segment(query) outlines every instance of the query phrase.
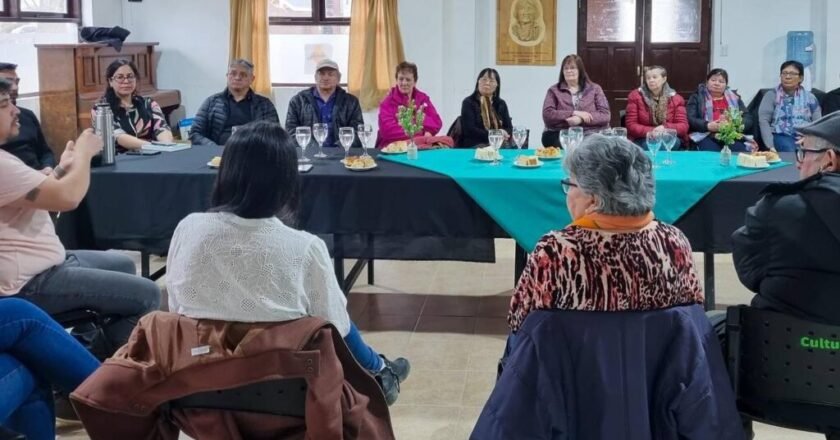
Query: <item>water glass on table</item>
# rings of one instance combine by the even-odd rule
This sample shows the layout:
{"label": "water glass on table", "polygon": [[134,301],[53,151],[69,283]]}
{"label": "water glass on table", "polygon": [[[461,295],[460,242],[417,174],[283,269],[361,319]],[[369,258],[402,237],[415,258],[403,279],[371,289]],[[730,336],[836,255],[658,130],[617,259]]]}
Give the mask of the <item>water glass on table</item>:
{"label": "water glass on table", "polygon": [[527,139],[528,131],[526,127],[518,126],[513,128],[513,132],[512,134],[514,142],[518,149],[522,149]]}
{"label": "water glass on table", "polygon": [[310,159],[306,157],[305,152],[308,145],[311,139],[311,131],[310,127],[297,127],[295,131],[295,138],[297,142],[301,149],[301,155],[297,162],[302,163],[309,163]]}
{"label": "water glass on table", "polygon": [[494,151],[493,161],[491,165],[495,166],[499,165],[498,158],[499,154],[499,150],[504,139],[504,134],[503,130],[494,129],[488,131],[488,140]]}
{"label": "water glass on table", "polygon": [[612,136],[614,137],[627,139],[627,129],[623,127],[617,127],[612,129]]}
{"label": "water glass on table", "polygon": [[341,145],[345,152],[344,158],[345,163],[349,156],[349,151],[355,139],[355,133],[353,127],[340,127],[338,133],[339,141]]}
{"label": "water glass on table", "polygon": [[662,135],[662,143],[665,148],[667,152],[667,157],[663,164],[667,166],[673,165],[675,162],[671,158],[671,149],[675,146],[677,139],[677,131],[674,129],[665,129]]}
{"label": "water glass on table", "polygon": [[359,124],[357,127],[357,135],[363,148],[363,156],[369,156],[368,151],[373,141],[373,136],[374,134],[372,126],[369,124]]}
{"label": "water glass on table", "polygon": [[312,134],[316,141],[317,142],[319,151],[313,156],[319,159],[329,157],[323,151],[323,144],[326,139],[328,135],[328,125],[324,123],[315,123],[312,127]]}
{"label": "water glass on table", "polygon": [[653,168],[658,168],[658,165],[656,165],[656,158],[657,152],[661,149],[663,141],[662,140],[662,132],[656,130],[652,130],[646,134],[646,144],[649,151],[651,155],[652,165]]}

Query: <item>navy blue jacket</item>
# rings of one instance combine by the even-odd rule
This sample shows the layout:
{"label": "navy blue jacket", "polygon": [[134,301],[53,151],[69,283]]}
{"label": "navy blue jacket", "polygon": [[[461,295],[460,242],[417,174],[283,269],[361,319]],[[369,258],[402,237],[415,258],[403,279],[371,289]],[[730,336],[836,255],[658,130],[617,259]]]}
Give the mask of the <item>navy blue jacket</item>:
{"label": "navy blue jacket", "polygon": [[711,440],[745,439],[719,344],[701,306],[692,305],[647,312],[590,312],[554,310],[532,312],[517,333],[517,342],[505,364],[505,368],[478,420],[471,437],[476,440],[508,439],[641,440]]}

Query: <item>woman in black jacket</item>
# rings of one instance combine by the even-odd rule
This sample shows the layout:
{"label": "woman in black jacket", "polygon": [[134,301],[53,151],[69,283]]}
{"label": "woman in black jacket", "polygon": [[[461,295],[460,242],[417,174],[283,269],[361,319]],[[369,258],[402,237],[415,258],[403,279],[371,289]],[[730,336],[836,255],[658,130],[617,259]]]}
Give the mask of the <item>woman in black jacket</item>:
{"label": "woman in black jacket", "polygon": [[[689,99],[686,110],[689,122],[689,130],[693,143],[700,151],[720,151],[723,145],[714,136],[719,130],[720,122],[724,112],[730,108],[736,108],[742,112],[744,124],[744,133],[751,133],[753,122],[751,117],[747,114],[745,106],[739,95],[728,87],[728,74],[724,69],[716,68],[709,72],[706,82],[698,86],[698,90]],[[749,147],[742,138],[734,143],[731,147],[732,151],[750,151]]]}
{"label": "woman in black jacket", "polygon": [[498,72],[491,68],[485,68],[479,73],[476,83],[474,93],[463,100],[460,119],[462,132],[458,147],[473,147],[480,144],[488,145],[488,129],[502,129],[505,134],[505,144],[508,144],[512,130],[512,124],[505,101],[500,98],[500,78]]}

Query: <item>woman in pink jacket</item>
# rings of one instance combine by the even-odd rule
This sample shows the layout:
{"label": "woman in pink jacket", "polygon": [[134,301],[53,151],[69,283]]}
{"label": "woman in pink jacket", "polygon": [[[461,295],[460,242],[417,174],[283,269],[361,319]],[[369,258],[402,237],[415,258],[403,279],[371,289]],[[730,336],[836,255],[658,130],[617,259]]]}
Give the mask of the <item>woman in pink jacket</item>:
{"label": "woman in pink jacket", "polygon": [[396,84],[382,102],[379,109],[379,132],[377,148],[382,148],[393,142],[408,139],[397,118],[398,106],[407,106],[410,99],[414,100],[415,107],[425,106],[425,116],[422,132],[416,133],[414,137],[432,136],[436,135],[442,127],[442,121],[438,113],[430,100],[429,96],[415,87],[418,77],[417,66],[409,62],[401,62],[396,69]]}

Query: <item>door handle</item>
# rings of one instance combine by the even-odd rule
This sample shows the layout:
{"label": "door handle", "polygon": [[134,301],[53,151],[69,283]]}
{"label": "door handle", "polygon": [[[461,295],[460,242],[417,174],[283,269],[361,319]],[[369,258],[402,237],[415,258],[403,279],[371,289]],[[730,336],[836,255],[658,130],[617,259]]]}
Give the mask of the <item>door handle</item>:
{"label": "door handle", "polygon": [[637,76],[640,76],[641,74],[641,68],[638,64],[637,66]]}

